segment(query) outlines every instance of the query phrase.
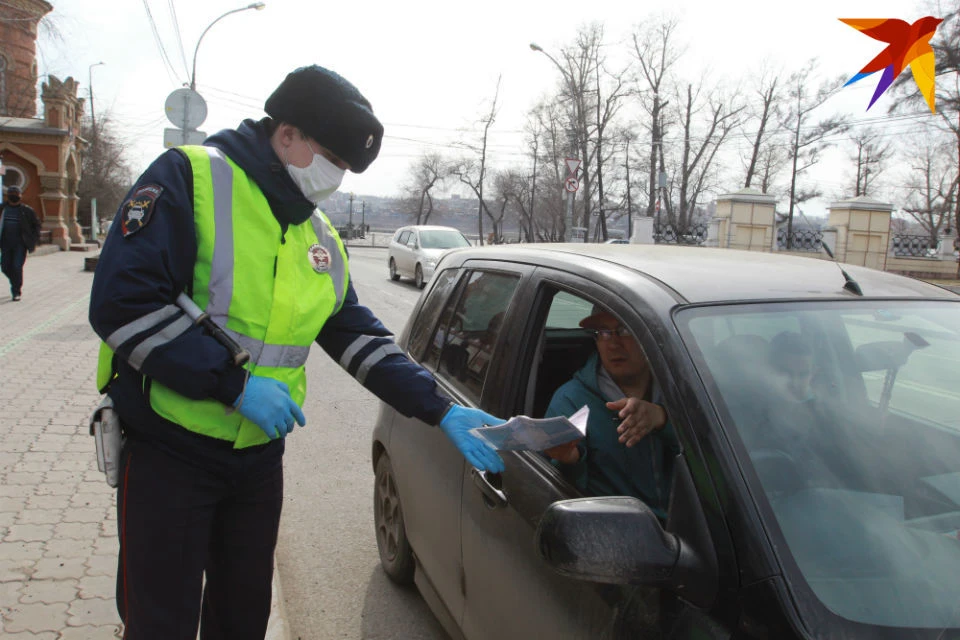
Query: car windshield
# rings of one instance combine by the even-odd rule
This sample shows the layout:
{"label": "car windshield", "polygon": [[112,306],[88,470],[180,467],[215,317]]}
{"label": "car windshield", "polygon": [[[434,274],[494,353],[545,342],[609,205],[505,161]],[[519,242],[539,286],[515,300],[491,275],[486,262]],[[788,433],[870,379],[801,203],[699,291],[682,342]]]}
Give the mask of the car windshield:
{"label": "car windshield", "polygon": [[459,231],[453,230],[425,230],[420,232],[420,237],[421,247],[425,249],[445,249],[470,246],[469,242]]}
{"label": "car windshield", "polygon": [[777,546],[787,574],[798,571],[820,602],[837,615],[855,622],[892,627],[939,628],[960,627],[960,422],[960,304],[950,302],[861,301],[760,304],[690,308],[677,313],[677,321],[736,449],[741,445],[749,481],[758,482],[775,518],[768,528],[783,539]]}

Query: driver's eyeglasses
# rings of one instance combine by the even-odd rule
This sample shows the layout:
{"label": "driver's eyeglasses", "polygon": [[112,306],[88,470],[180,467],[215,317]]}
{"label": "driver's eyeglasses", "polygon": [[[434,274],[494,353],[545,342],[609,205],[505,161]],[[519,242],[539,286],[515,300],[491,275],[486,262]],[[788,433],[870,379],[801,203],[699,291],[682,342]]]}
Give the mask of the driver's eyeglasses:
{"label": "driver's eyeglasses", "polygon": [[614,336],[625,338],[631,336],[631,333],[629,329],[621,325],[614,329],[604,329],[590,330],[596,341],[610,340]]}

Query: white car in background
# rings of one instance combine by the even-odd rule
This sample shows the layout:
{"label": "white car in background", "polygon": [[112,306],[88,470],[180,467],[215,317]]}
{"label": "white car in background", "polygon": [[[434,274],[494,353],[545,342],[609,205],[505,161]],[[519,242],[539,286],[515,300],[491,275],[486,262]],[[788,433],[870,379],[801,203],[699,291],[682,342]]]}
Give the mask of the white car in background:
{"label": "white car in background", "polygon": [[437,263],[443,253],[449,249],[472,246],[470,242],[457,228],[429,225],[415,225],[398,228],[391,240],[388,252],[388,266],[391,279],[396,281],[403,277],[411,277],[418,288],[423,288],[433,275]]}

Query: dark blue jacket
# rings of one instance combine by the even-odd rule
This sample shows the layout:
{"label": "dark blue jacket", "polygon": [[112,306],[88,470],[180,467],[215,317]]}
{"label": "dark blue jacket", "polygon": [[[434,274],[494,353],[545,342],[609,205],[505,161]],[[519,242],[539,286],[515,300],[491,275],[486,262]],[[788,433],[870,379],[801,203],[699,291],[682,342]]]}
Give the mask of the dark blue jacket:
{"label": "dark blue jacket", "polygon": [[[179,292],[190,292],[197,249],[194,225],[192,171],[185,155],[176,149],[164,153],[142,174],[128,195],[128,199],[149,184],[162,189],[140,230],[124,236],[122,229],[124,206],[118,212],[101,252],[92,287],[89,320],[96,333],[104,340],[119,329],[174,302]],[[227,350],[197,326],[150,352],[138,371],[126,361],[135,347],[182,317],[180,313],[130,337],[117,347],[115,362],[119,377],[111,384],[110,394],[128,431],[137,437],[160,440],[175,447],[223,447],[226,443],[194,434],[156,415],[149,407],[149,386],[154,380],[192,399],[213,398],[229,406],[241,393],[245,375],[242,369],[232,365]],[[225,130],[210,137],[204,144],[221,149],[259,185],[282,228],[306,220],[314,207],[305,199],[270,146],[266,121],[245,120],[237,130]],[[450,400],[437,390],[432,374],[397,352],[381,360],[366,374],[362,385],[402,413],[436,425]],[[341,309],[327,321],[315,342],[354,377],[363,360],[374,351],[393,343],[389,330],[359,301],[351,282]],[[362,335],[375,337],[345,363],[340,360],[349,345]]]}

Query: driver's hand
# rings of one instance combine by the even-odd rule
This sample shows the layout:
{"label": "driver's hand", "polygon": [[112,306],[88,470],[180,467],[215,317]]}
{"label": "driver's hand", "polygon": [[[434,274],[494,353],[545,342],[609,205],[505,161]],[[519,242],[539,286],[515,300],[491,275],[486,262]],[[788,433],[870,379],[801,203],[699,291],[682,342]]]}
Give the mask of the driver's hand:
{"label": "driver's hand", "polygon": [[552,459],[564,464],[574,464],[579,461],[580,455],[577,445],[580,441],[579,439],[543,450],[545,454]]}
{"label": "driver's hand", "polygon": [[667,415],[665,409],[659,405],[632,397],[626,397],[617,401],[605,403],[607,408],[617,412],[621,421],[617,428],[619,442],[624,444],[628,447],[632,447],[650,433],[664,427],[667,421]]}

